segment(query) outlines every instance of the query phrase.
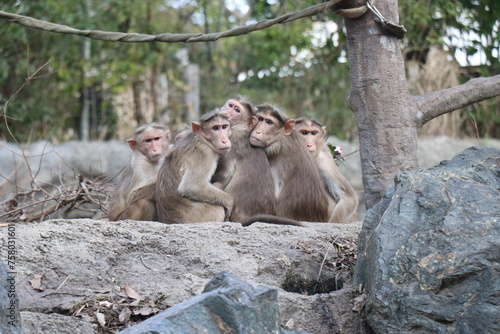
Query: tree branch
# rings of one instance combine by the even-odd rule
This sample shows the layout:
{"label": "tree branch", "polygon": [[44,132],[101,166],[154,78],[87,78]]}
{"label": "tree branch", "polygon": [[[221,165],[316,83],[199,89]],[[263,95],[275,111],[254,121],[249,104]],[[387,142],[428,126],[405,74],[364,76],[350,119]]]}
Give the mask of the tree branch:
{"label": "tree branch", "polygon": [[416,120],[417,127],[420,127],[432,119],[442,115],[478,102],[500,95],[500,75],[489,77],[474,78],[464,84],[450,88],[432,92],[414,97],[416,103],[418,107],[419,113]]}
{"label": "tree branch", "polygon": [[204,42],[215,41],[221,38],[237,36],[247,34],[251,32],[264,29],[272,26],[276,24],[285,23],[319,14],[323,11],[330,8],[343,0],[333,0],[312,6],[297,12],[286,14],[273,19],[263,20],[253,24],[237,27],[233,29],[220,32],[204,34],[189,33],[185,34],[177,34],[167,33],[155,35],[133,33],[111,32],[96,30],[79,30],[68,26],[48,22],[21,15],[0,11],[0,18],[12,22],[25,26],[45,31],[67,34],[78,35],[89,38],[98,40],[122,42],[134,43],[153,42],[164,42],[169,43],[188,42]]}

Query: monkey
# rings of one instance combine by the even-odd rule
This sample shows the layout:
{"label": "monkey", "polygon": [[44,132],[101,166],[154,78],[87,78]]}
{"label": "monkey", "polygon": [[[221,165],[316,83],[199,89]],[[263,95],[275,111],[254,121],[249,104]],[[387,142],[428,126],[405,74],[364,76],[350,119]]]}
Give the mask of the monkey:
{"label": "monkey", "polygon": [[213,180],[223,185],[225,191],[233,196],[234,203],[230,221],[235,222],[240,222],[256,214],[275,214],[275,205],[274,184],[268,159],[263,149],[250,145],[249,136],[258,120],[254,116],[254,109],[250,102],[240,95],[228,100],[221,108],[221,113],[228,115],[232,133],[230,138],[232,147],[230,152],[222,157],[219,162],[218,168]]}
{"label": "monkey", "polygon": [[347,223],[357,221],[357,212],[358,198],[353,188],[346,178],[342,175],[333,158],[326,142],[326,128],[318,121],[314,119],[305,117],[296,119],[295,127],[302,137],[308,149],[319,169],[325,188],[329,195],[329,206],[330,216],[328,221],[334,223]]}
{"label": "monkey", "polygon": [[264,148],[270,164],[275,186],[276,208],[276,217],[268,216],[254,216],[244,221],[242,225],[247,226],[256,221],[271,222],[271,217],[274,221],[281,217],[298,221],[327,222],[329,211],[328,195],[323,184],[319,170],[306,148],[300,135],[294,128],[295,121],[289,118],[280,110],[268,104],[257,105],[256,117],[258,121],[250,136],[250,143],[254,146]]}
{"label": "monkey", "polygon": [[191,130],[189,126],[184,124],[184,125],[179,128],[174,137],[174,144],[179,142],[188,135],[191,131]]}
{"label": "monkey", "polygon": [[233,205],[233,197],[222,190],[220,184],[212,184],[211,181],[221,156],[227,154],[231,149],[230,135],[231,131],[230,124],[227,116],[217,111],[213,111],[203,115],[198,122],[192,122],[191,131],[184,139],[175,144],[165,159],[160,169],[156,187],[158,221],[165,223],[189,223],[213,221],[226,221],[230,217]]}
{"label": "monkey", "polygon": [[109,205],[108,216],[109,220],[113,221],[126,219],[139,220],[146,220],[150,221],[155,219],[155,185],[159,169],[167,152],[170,139],[170,129],[157,123],[149,123],[141,126],[135,129],[133,137],[127,140],[128,145],[132,150],[132,155],[128,164],[124,169],[117,183]]}

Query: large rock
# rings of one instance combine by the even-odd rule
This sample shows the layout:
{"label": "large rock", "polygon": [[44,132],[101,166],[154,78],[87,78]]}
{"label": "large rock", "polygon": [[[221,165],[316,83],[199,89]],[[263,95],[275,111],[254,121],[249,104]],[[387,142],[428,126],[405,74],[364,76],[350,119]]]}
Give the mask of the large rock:
{"label": "large rock", "polygon": [[377,333],[500,333],[500,295],[500,150],[482,147],[473,147],[462,152],[449,161],[445,161],[433,168],[412,173],[402,173],[397,176],[395,185],[377,206],[367,212],[358,247],[358,261],[356,267],[356,280],[363,283],[368,295],[365,307],[365,315],[370,326]]}
{"label": "large rock", "polygon": [[75,183],[79,174],[87,178],[96,180],[117,175],[128,162],[131,152],[127,144],[116,141],[95,141],[87,142],[71,141],[56,145],[43,141],[39,141],[27,146],[20,147],[6,142],[0,142],[0,201],[11,198],[17,192],[22,192],[33,187],[33,181],[39,186],[50,192],[57,185]]}
{"label": "large rock", "polygon": [[133,327],[122,330],[120,334],[162,333],[168,334],[185,333],[223,333],[246,334],[257,333],[280,334],[292,333],[284,330],[280,327],[278,296],[277,290],[268,287],[260,286],[255,287],[225,272],[221,272],[212,278],[205,287],[202,294],[170,308]]}
{"label": "large rock", "polygon": [[48,314],[26,311],[21,312],[22,320],[21,322],[23,330],[25,334],[51,333],[58,334],[91,334],[97,332],[97,325],[94,325],[77,317],[61,315],[56,313]]}
{"label": "large rock", "polygon": [[[346,333],[362,333],[363,327],[361,316],[352,311],[352,300],[358,293],[352,288],[331,291],[342,286],[338,269],[342,269],[343,263],[339,258],[344,255],[341,244],[354,243],[362,223],[342,224],[308,223],[306,227],[282,226],[256,223],[246,228],[234,223],[211,223],[170,225],[154,222],[121,221],[115,222],[82,219],[78,220],[56,220],[16,225],[19,240],[18,249],[17,283],[21,312],[72,314],[81,308],[80,315],[90,315],[93,324],[98,324],[94,315],[97,311],[105,315],[105,327],[113,323],[117,316],[113,311],[120,313],[125,304],[131,304],[120,290],[128,285],[147,301],[162,300],[160,309],[180,303],[200,294],[209,280],[217,273],[226,271],[253,285],[264,285],[277,289],[281,316],[280,323],[288,330],[319,334]],[[56,318],[40,317],[39,328],[49,328]],[[38,333],[31,324],[25,328],[26,334]],[[2,252],[6,250],[5,238],[0,238]],[[310,293],[309,286],[315,286],[315,291]],[[337,281],[337,286],[325,283]],[[39,286],[37,278],[43,275]],[[103,311],[109,309],[112,315]]]}

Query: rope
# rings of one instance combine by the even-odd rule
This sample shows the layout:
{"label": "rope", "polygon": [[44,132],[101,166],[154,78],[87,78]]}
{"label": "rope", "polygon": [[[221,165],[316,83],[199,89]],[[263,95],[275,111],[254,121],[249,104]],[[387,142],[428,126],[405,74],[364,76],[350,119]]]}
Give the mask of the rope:
{"label": "rope", "polygon": [[64,34],[78,35],[97,40],[133,43],[156,42],[174,43],[183,42],[187,43],[196,42],[206,42],[215,41],[221,38],[231,37],[243,35],[255,31],[261,30],[275,25],[289,22],[318,14],[331,7],[343,0],[333,0],[327,2],[312,6],[296,12],[283,15],[273,19],[264,20],[251,24],[220,32],[204,34],[197,34],[193,33],[179,34],[166,33],[155,35],[132,33],[112,32],[97,30],[80,30],[64,25],[57,24],[36,19],[31,17],[0,11],[0,18],[12,22],[28,27],[46,31]]}

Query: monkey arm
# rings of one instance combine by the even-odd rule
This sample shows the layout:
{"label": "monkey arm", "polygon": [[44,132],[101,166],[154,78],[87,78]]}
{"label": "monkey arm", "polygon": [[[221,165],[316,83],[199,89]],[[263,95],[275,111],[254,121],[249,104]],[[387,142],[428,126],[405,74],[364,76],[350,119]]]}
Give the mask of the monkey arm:
{"label": "monkey arm", "polygon": [[211,175],[210,171],[199,170],[199,168],[185,171],[177,190],[180,195],[191,200],[208,203],[214,205],[219,205],[230,211],[232,209],[233,201],[232,196],[220,189],[210,183]]}
{"label": "monkey arm", "polygon": [[329,148],[322,147],[317,156],[316,161],[324,184],[327,191],[334,200],[338,203],[340,199],[346,195],[343,188],[344,181],[347,182],[344,177],[340,172],[335,162],[328,149]]}
{"label": "monkey arm", "polygon": [[336,204],[329,221],[336,222],[349,222],[358,220],[356,210],[358,203],[357,195],[351,185],[338,168],[327,147],[326,146],[321,149],[320,154],[318,154],[317,161],[321,176],[325,185],[326,190],[330,195],[335,200]]}
{"label": "monkey arm", "polygon": [[220,184],[223,187],[219,187],[216,185],[219,189],[224,189],[228,185],[232,178],[235,172],[236,166],[236,157],[233,152],[235,150],[231,150],[230,152],[220,158],[215,173],[212,178],[211,182],[215,184],[216,183]]}

